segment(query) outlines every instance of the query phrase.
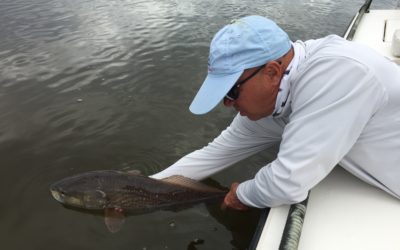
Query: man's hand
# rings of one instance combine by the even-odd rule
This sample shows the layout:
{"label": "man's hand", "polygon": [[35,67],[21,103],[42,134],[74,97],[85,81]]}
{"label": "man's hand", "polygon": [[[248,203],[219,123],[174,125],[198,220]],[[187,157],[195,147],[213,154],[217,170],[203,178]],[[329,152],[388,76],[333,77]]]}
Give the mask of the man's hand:
{"label": "man's hand", "polygon": [[231,208],[236,210],[243,211],[247,210],[249,207],[243,204],[238,198],[236,194],[237,186],[238,188],[239,183],[236,182],[231,184],[230,190],[225,197],[224,200],[223,204],[221,206],[222,209]]}

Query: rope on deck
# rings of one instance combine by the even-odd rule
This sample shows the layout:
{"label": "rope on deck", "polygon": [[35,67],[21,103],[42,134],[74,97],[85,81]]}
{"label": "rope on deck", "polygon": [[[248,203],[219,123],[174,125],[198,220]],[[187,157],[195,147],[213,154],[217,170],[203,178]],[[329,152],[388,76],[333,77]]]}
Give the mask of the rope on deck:
{"label": "rope on deck", "polygon": [[291,205],[286,223],[279,248],[279,250],[297,250],[299,242],[303,224],[307,206],[308,196],[304,201],[296,204]]}

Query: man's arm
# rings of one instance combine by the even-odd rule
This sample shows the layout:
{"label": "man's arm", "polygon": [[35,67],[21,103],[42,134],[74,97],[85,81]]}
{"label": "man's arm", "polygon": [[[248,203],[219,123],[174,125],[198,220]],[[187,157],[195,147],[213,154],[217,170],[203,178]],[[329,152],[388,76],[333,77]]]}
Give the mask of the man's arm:
{"label": "man's arm", "polygon": [[234,119],[229,127],[225,130],[213,141],[203,148],[195,151],[185,156],[166,169],[151,176],[151,177],[159,179],[174,175],[182,175],[197,180],[201,180],[210,176],[243,159],[277,143],[281,140],[281,135],[283,130],[284,124],[282,120],[266,118],[261,121],[255,122],[249,120],[245,117],[243,117],[238,114]]}

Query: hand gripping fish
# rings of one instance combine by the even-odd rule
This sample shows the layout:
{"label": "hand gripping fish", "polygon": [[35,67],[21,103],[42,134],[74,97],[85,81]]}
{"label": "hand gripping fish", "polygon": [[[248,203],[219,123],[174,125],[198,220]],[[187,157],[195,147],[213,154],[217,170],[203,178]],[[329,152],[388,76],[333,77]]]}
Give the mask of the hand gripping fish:
{"label": "hand gripping fish", "polygon": [[54,183],[50,187],[50,192],[55,199],[64,205],[81,209],[96,210],[105,210],[105,222],[108,228],[112,232],[118,232],[124,221],[124,213],[127,212],[136,214],[151,212],[157,210],[170,210],[174,211],[189,207],[197,203],[217,201],[222,201],[227,191],[215,188],[182,176],[175,175],[161,180],[159,180],[144,176],[137,173],[125,172],[110,170],[95,171],[87,172],[63,179]]}

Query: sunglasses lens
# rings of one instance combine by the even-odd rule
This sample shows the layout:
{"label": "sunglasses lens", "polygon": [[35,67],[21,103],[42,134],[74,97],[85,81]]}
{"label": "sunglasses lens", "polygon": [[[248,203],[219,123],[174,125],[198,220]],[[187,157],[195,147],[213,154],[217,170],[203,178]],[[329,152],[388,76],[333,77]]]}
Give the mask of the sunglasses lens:
{"label": "sunglasses lens", "polygon": [[226,95],[227,98],[231,100],[236,100],[238,97],[237,85],[234,85],[231,89]]}

